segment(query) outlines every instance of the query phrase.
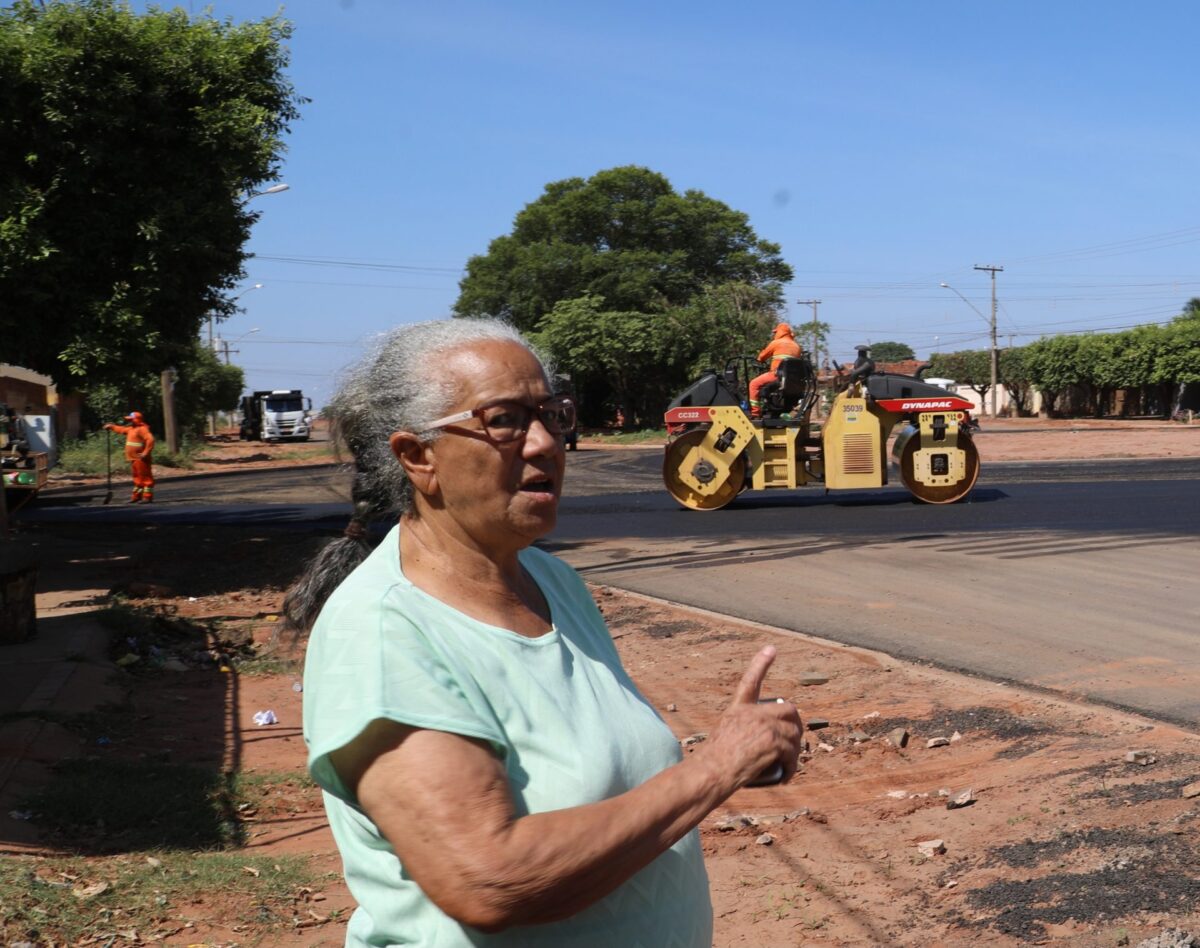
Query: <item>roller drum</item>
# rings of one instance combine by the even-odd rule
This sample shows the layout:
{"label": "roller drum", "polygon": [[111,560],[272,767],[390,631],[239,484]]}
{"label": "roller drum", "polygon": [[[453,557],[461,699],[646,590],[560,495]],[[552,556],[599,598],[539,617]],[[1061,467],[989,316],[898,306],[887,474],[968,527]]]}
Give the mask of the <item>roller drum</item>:
{"label": "roller drum", "polygon": [[[663,465],[663,479],[668,492],[681,504],[689,508],[703,511],[720,509],[733,500],[745,485],[745,464],[743,458],[738,457],[729,465],[728,476],[722,475],[717,468],[704,458],[700,445],[704,440],[708,430],[700,428],[688,431],[671,442],[666,448]],[[686,470],[703,483],[710,478],[723,477],[722,482],[710,493],[700,493],[681,479],[680,473]]]}
{"label": "roller drum", "polygon": [[971,437],[964,428],[959,428],[946,440],[938,442],[915,426],[910,424],[901,431],[896,440],[892,450],[902,481],[909,491],[921,501],[933,504],[947,504],[960,500],[970,492],[978,477],[980,466],[979,455]]}

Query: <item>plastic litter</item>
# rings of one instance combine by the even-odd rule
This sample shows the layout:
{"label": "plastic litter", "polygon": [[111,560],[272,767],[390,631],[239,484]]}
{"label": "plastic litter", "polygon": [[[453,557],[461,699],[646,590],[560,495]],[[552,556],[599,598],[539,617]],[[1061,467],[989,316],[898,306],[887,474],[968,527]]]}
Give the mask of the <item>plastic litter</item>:
{"label": "plastic litter", "polygon": [[13,820],[26,821],[32,820],[33,816],[32,811],[26,810],[19,810],[15,809],[9,811],[9,815]]}
{"label": "plastic litter", "polygon": [[269,725],[279,723],[274,711],[270,709],[261,711],[255,713],[253,717],[254,723],[259,726]]}
{"label": "plastic litter", "polygon": [[299,693],[303,692],[303,684],[298,681],[293,683],[292,688],[293,691]]}

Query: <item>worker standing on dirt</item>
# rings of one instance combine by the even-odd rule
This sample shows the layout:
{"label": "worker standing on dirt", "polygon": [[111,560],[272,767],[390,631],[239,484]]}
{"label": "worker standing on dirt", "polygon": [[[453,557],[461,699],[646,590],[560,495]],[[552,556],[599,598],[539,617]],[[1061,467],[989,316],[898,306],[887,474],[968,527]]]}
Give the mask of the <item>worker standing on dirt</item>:
{"label": "worker standing on dirt", "polygon": [[152,469],[152,452],[154,444],[154,438],[140,411],[133,411],[124,418],[131,424],[126,425],[106,424],[103,428],[126,436],[125,457],[130,462],[134,484],[130,503],[152,502],[154,481]]}
{"label": "worker standing on dirt", "polygon": [[758,354],[757,361],[769,364],[769,370],[757,376],[749,382],[749,400],[751,417],[761,417],[761,404],[758,397],[761,389],[765,384],[776,381],[779,364],[785,359],[801,357],[803,350],[795,340],[791,326],[786,323],[779,323],[774,330],[772,341]]}

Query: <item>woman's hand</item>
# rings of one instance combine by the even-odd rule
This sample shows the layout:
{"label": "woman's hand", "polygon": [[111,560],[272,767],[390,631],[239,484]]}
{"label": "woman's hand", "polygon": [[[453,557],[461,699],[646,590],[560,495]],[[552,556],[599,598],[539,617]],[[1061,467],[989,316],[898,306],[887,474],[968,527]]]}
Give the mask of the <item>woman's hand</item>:
{"label": "woman's hand", "polygon": [[738,685],[732,702],[722,715],[716,727],[698,753],[703,753],[707,763],[733,782],[732,790],[742,787],[778,763],[783,766],[783,781],[790,779],[797,769],[797,759],[803,748],[803,726],[795,706],[787,701],[759,703],[762,684],[777,653],[773,646],[765,646],[752,660]]}

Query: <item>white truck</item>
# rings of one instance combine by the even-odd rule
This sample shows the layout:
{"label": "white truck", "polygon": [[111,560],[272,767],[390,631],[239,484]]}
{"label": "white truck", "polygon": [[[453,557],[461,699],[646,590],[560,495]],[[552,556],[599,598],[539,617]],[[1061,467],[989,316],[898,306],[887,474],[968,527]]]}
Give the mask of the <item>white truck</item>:
{"label": "white truck", "polygon": [[309,440],[312,431],[311,402],[299,389],[258,391],[241,398],[240,409],[243,414],[238,436],[243,440],[279,441],[284,440]]}

